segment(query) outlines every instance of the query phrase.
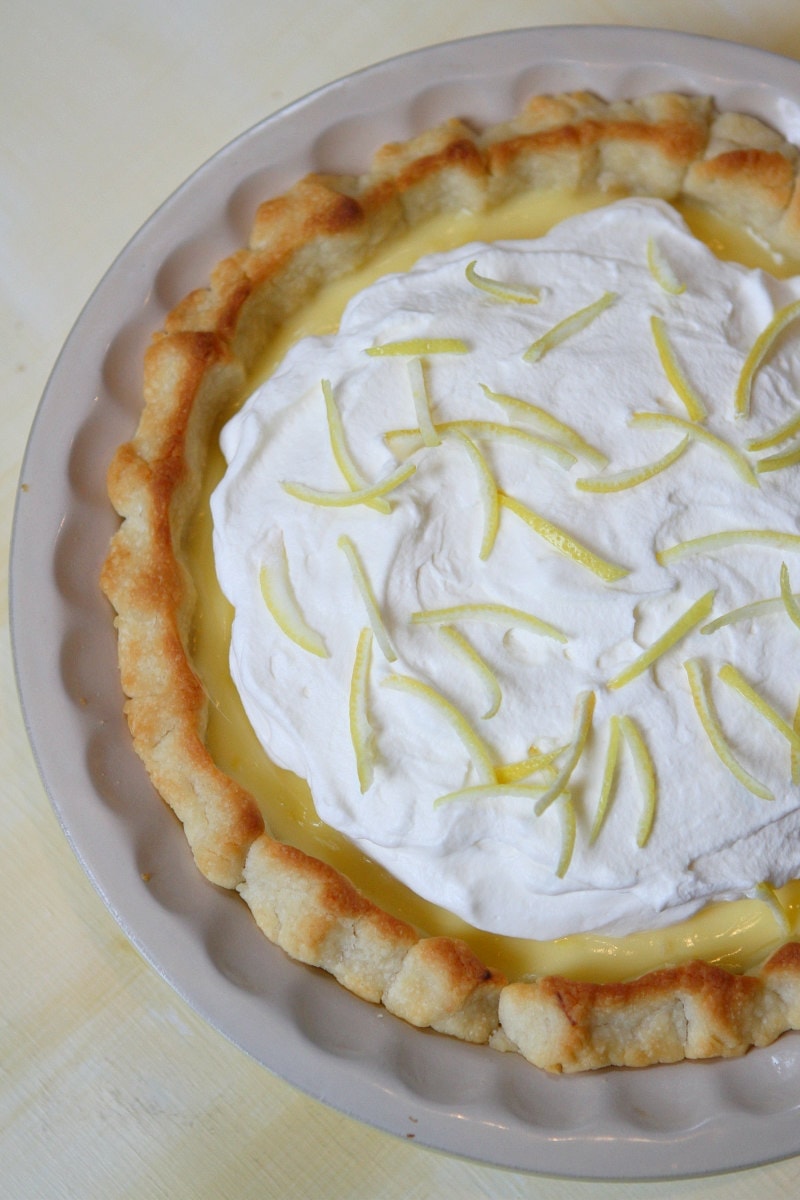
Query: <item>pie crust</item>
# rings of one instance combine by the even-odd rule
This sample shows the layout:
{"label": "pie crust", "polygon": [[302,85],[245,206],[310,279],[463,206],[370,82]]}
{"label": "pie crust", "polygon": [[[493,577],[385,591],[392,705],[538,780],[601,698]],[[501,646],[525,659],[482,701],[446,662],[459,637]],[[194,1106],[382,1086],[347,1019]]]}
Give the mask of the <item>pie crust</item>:
{"label": "pie crust", "polygon": [[479,133],[455,118],[402,144],[384,145],[364,176],[309,176],[259,207],[248,245],[217,265],[207,288],[193,292],[174,308],[146,351],[143,412],[134,439],[119,448],[109,469],[109,495],[122,520],[102,569],[102,586],[115,610],[125,710],[134,744],[155,787],[180,820],[200,871],[213,883],[240,892],[265,935],[296,960],[325,969],[349,990],[411,1023],[521,1054],[543,1069],[569,1072],[738,1054],[800,1026],[800,943],[788,942],[753,973],[737,974],[699,961],[655,971],[628,983],[588,984],[553,976],[512,983],[484,966],[464,942],[450,937],[428,937],[380,909],[330,866],[270,836],[255,798],[216,766],[204,741],[208,700],[191,661],[191,638],[195,593],[183,552],[214,427],[231,402],[244,397],[251,373],[283,320],[306,302],[323,283],[352,271],[398,235],[441,212],[489,209],[522,192],[558,189],[648,196],[699,203],[727,221],[747,227],[776,250],[800,261],[800,184],[797,149],[752,116],[717,111],[711,98],[668,93],[610,104],[589,93],[534,97],[514,120]]}

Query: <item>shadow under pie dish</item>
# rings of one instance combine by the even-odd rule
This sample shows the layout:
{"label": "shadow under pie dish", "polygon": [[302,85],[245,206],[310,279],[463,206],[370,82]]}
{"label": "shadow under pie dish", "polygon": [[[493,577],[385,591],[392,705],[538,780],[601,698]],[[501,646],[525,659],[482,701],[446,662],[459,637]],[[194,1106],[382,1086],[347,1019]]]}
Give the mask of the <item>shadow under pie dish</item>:
{"label": "shadow under pie dish", "polygon": [[[200,502],[207,453],[221,422],[243,401],[280,330],[325,284],[363,268],[445,214],[498,212],[531,196],[589,208],[629,196],[697,206],[735,227],[752,230],[779,254],[796,261],[795,151],[764,125],[737,114],[718,114],[709,100],[669,94],[613,105],[582,94],[535,98],[514,122],[478,134],[456,121],[378,153],[368,174],[357,178],[310,177],[260,208],[249,247],[218,265],[209,287],[178,304],[147,353],[145,409],[134,441],[119,450],[109,475],[112,499],[123,520],[104,569],[103,585],[117,612],[122,677],[133,740],[157,789],[182,820],[198,865],[208,879],[241,892],[264,932],[294,957],[329,970],[349,989],[413,1023],[521,1053],[546,1069],[569,1071],[740,1053],[798,1024],[796,949],[790,939],[763,965],[744,974],[693,961],[619,982],[600,983],[554,975],[510,981],[463,938],[429,935],[363,897],[341,871],[266,832],[260,803],[207,748],[208,682],[194,669],[198,616],[186,548]],[[540,823],[552,818],[571,785],[576,843],[588,842],[605,764],[598,701],[624,668],[622,661],[590,692],[597,717],[597,739],[561,717],[561,737],[547,743],[538,772],[494,782],[540,789],[529,807],[549,798]],[[567,313],[520,302],[480,270],[480,260],[463,289],[497,314],[505,305],[559,332],[549,358],[602,331],[605,314],[575,303]],[[464,429],[450,430],[450,448],[465,457],[464,484],[483,478],[490,501],[473,507],[477,526],[498,509],[500,532],[518,515],[503,488],[493,511],[487,457]],[[687,604],[662,626],[646,625],[643,651],[671,629],[663,661],[677,659],[688,716],[698,721],[684,665]],[[414,338],[401,359],[424,362],[419,437],[443,406],[436,384],[437,349]],[[574,441],[585,429],[557,407],[546,415],[561,421],[560,437],[540,427],[536,434],[571,457],[570,478],[616,473],[581,459]],[[659,378],[659,393],[671,400],[661,415],[676,418],[694,456],[707,425],[676,386]],[[738,798],[762,805],[706,743],[704,752]],[[336,387],[327,423],[319,380],[315,400],[323,442],[335,462],[330,417],[342,395]],[[673,272],[668,258],[646,267],[654,293],[670,295]],[[560,571],[585,579],[578,535],[557,560]],[[753,451],[727,478],[744,487],[741,471],[778,477]],[[498,424],[499,383],[475,377],[490,390],[484,424]],[[780,730],[786,748],[781,767],[796,797],[794,743]],[[651,814],[654,831],[664,819],[665,772],[654,771],[658,800]],[[548,862],[549,874],[568,883],[575,864],[560,861],[562,850]],[[767,921],[791,921],[792,897],[767,910]],[[534,754],[529,745],[493,764],[508,769]],[[347,645],[348,687],[340,707],[349,713],[354,644]],[[407,405],[390,430],[415,434]],[[742,334],[736,349],[743,367],[756,336]],[[351,768],[358,766],[358,737],[344,740]],[[425,801],[426,811],[460,787],[458,781]],[[646,855],[652,832],[638,844],[634,828],[629,853]],[[547,796],[573,756],[577,760],[556,796]],[[356,592],[350,602],[361,626],[371,628]],[[357,492],[364,481],[340,475],[338,489]],[[595,739],[592,785],[580,777]],[[732,454],[715,446],[721,472],[731,472]],[[530,363],[532,386],[524,396],[545,405]],[[782,457],[786,443],[775,442],[760,457]],[[443,716],[425,700],[425,724]],[[343,445],[350,446],[354,427],[343,419]],[[768,598],[775,601],[781,546]],[[395,502],[389,491],[371,494],[369,501]],[[645,505],[651,479],[636,482]],[[436,811],[475,803],[469,796]],[[660,655],[639,677],[661,669]],[[517,355],[538,341],[534,330]],[[742,890],[768,881],[763,872]],[[266,797],[267,827],[275,827]],[[592,852],[602,853],[602,829]],[[264,624],[272,619],[262,596]]]}

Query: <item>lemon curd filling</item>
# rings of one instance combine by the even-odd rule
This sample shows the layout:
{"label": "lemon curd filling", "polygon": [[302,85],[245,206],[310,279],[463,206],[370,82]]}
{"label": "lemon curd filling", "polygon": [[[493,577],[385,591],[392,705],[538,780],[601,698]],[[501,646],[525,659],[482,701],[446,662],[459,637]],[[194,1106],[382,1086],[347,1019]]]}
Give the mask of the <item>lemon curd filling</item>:
{"label": "lemon curd filling", "polygon": [[[269,830],[277,837],[329,862],[379,905],[428,933],[448,933],[465,938],[484,961],[510,975],[561,973],[575,978],[602,981],[634,977],[650,969],[698,957],[739,971],[754,964],[793,929],[800,901],[800,883],[794,882],[779,890],[779,908],[760,899],[711,904],[690,919],[662,929],[619,937],[583,934],[536,942],[479,932],[446,911],[419,898],[318,818],[306,784],[269,762],[247,720],[227,666],[231,610],[216,584],[211,543],[210,494],[222,476],[226,465],[216,446],[209,456],[203,494],[188,547],[191,570],[199,591],[192,657],[211,699],[207,741],[217,765],[253,792],[262,806]],[[490,214],[445,216],[402,238],[366,268],[328,286],[291,321],[272,342],[252,388],[269,376],[295,342],[306,336],[334,331],[347,300],[386,273],[406,270],[423,255],[475,241],[539,237],[563,218],[608,202],[608,195],[575,198],[558,195],[515,201]],[[701,210],[680,209],[691,230],[720,257],[763,268],[775,275],[795,273],[796,264],[780,263],[744,232],[727,226]]]}

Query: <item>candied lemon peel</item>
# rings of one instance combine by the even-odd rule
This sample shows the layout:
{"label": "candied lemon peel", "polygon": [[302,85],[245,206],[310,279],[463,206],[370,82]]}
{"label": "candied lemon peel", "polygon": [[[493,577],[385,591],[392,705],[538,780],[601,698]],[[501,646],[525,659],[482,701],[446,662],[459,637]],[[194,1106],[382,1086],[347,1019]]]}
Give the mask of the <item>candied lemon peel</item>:
{"label": "candied lemon peel", "polygon": [[430,355],[451,354],[456,354],[460,355],[468,353],[469,347],[463,339],[453,338],[413,338],[411,339],[395,341],[376,346],[366,348],[365,353],[371,357],[393,356],[408,356],[417,358]]}
{"label": "candied lemon peel", "polygon": [[385,624],[368,575],[355,543],[347,534],[341,534],[337,544],[344,553],[350,567],[359,593],[363,601],[372,630],[384,656],[389,663],[396,661],[397,655]]}
{"label": "candied lemon peel", "polygon": [[773,792],[749,773],[737,760],[723,730],[712,701],[702,662],[698,658],[686,660],[684,666],[688,679],[691,695],[700,722],[714,751],[733,777],[753,794],[764,800],[771,801],[775,798]]}
{"label": "candied lemon peel", "polygon": [[581,458],[598,469],[605,467],[608,463],[608,458],[604,453],[586,441],[578,431],[543,408],[529,401],[492,390],[486,384],[480,384],[481,388],[485,396],[512,414],[524,421],[528,421],[560,442],[573,457]]}
{"label": "candied lemon peel", "polygon": [[740,478],[750,486],[759,486],[756,474],[752,466],[741,452],[724,439],[712,433],[704,427],[671,414],[650,412],[638,412],[631,415],[630,424],[635,427],[671,427],[683,432],[691,439],[719,452],[726,457]]}
{"label": "candied lemon peel", "polygon": [[800,629],[800,602],[797,596],[792,592],[788,568],[786,563],[782,563],[780,573],[780,594],[783,605],[788,615],[795,625]]}
{"label": "candied lemon peel", "polygon": [[745,678],[733,664],[726,663],[718,671],[719,678],[737,692],[771,725],[788,741],[791,748],[796,752],[800,752],[800,735],[781,715]]}
{"label": "candied lemon peel", "polygon": [[[348,448],[341,416],[335,400],[330,380],[322,379],[321,384],[325,405],[332,451],[339,470],[352,491],[362,491],[370,486],[354,462]],[[387,514],[392,510],[389,502],[378,496],[367,502],[370,507]]]}
{"label": "candied lemon peel", "polygon": [[610,717],[608,724],[609,729],[606,753],[599,797],[589,837],[589,844],[593,845],[597,839],[604,823],[612,800],[617,770],[621,738],[620,717],[615,714]]}
{"label": "candied lemon peel", "polygon": [[529,285],[508,283],[479,274],[477,270],[477,260],[473,260],[465,267],[465,275],[468,281],[477,288],[487,293],[495,299],[505,302],[528,304],[538,304],[541,297],[540,289]]}
{"label": "candied lemon peel", "polygon": [[296,597],[292,585],[287,554],[282,538],[269,563],[262,564],[259,576],[260,589],[268,611],[285,635],[304,650],[321,658],[329,657],[329,652],[321,634],[310,626],[304,615]]}
{"label": "candied lemon peel", "polygon": [[440,625],[439,629],[442,636],[463,662],[467,663],[469,667],[477,673],[489,697],[489,707],[482,715],[482,719],[487,720],[495,716],[502,702],[502,691],[495,672],[461,632],[452,625]]}
{"label": "candied lemon peel", "polygon": [[686,285],[679,280],[661,247],[655,238],[651,237],[647,240],[646,257],[648,268],[652,276],[664,292],[673,296],[682,295],[686,290]]}
{"label": "candied lemon peel", "polygon": [[411,677],[394,673],[385,677],[381,681],[382,686],[423,699],[441,716],[445,718],[463,743],[482,782],[494,782],[496,777],[494,759],[490,749],[461,711],[450,701],[430,685]]}
{"label": "candied lemon peel", "polygon": [[499,495],[499,503],[522,519],[533,531],[557,552],[588,570],[606,582],[614,582],[629,574],[629,569],[602,558],[580,542],[574,537],[527,506],[501,491]]}
{"label": "candied lemon peel", "polygon": [[354,489],[348,493],[316,489],[300,482],[282,481],[280,486],[296,499],[324,507],[348,507],[360,504],[367,504],[379,497],[385,496],[401,485],[416,472],[416,464],[408,463],[400,466],[383,480],[365,487]]}
{"label": "candied lemon peel", "polygon": [[743,545],[763,546],[769,548],[796,550],[800,549],[800,535],[774,530],[754,529],[724,530],[680,542],[656,552],[656,559],[662,565],[671,564],[691,555],[711,553]]}
{"label": "candied lemon peel", "polygon": [[661,657],[691,632],[709,615],[714,603],[715,589],[712,589],[698,599],[646,650],[624,669],[607,682],[607,686],[611,691],[625,686],[647,670]]}
{"label": "candied lemon peel", "polygon": [[436,609],[420,610],[411,614],[411,623],[438,623],[462,620],[487,622],[500,625],[506,628],[522,626],[535,634],[551,638],[564,644],[569,640],[565,633],[553,625],[524,610],[503,604],[484,602],[486,603],[468,603]]}
{"label": "candied lemon peel", "polygon": [[617,293],[608,290],[596,300],[566,317],[548,330],[531,344],[522,356],[525,361],[531,363],[539,362],[545,355],[571,338],[584,330],[618,299]]}
{"label": "candied lemon peel", "polygon": [[628,713],[619,717],[620,732],[629,749],[633,759],[642,798],[642,809],[636,835],[636,844],[641,850],[645,847],[649,839],[655,821],[657,804],[657,782],[653,761],[639,726]]}
{"label": "candied lemon peel", "polygon": [[372,784],[375,761],[375,737],[368,710],[368,685],[370,669],[373,634],[369,627],[365,627],[359,636],[353,666],[349,699],[349,722],[351,737],[355,755],[358,779],[362,794],[368,791]]}
{"label": "candied lemon peel", "polygon": [[753,385],[757,372],[786,328],[800,315],[800,300],[796,300],[777,311],[768,324],[756,339],[743,364],[736,389],[735,398],[735,412],[737,416],[742,417],[749,415]]}
{"label": "candied lemon peel", "polygon": [[676,356],[663,318],[655,314],[650,319],[652,337],[664,372],[671,386],[683,404],[691,421],[696,422],[703,421],[708,414],[706,405],[690,382]]}
{"label": "candied lemon peel", "polygon": [[692,439],[688,434],[680,442],[660,458],[648,464],[613,474],[576,478],[575,485],[579,490],[596,493],[611,493],[635,487],[655,477],[670,467],[685,453]]}

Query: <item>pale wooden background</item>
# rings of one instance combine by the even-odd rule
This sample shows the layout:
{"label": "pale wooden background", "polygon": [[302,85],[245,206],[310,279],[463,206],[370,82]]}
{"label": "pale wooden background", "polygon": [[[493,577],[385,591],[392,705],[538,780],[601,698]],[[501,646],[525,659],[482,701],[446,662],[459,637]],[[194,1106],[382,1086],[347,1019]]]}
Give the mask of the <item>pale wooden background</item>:
{"label": "pale wooden background", "polygon": [[[183,178],[230,139],[294,97],[377,60],[449,38],[529,25],[589,23],[635,24],[713,34],[800,58],[800,7],[795,0],[482,0],[227,0],[131,0],[5,0],[0,31],[0,505],[4,562],[23,448],[34,410],[61,343],[96,282],[127,239]],[[374,1131],[306,1098],[253,1063],[202,1022],[133,951],[78,866],[38,781],[19,713],[7,635],[0,647],[0,1190],[10,1200],[154,1198],[240,1200],[257,1197],[518,1198],[613,1197],[620,1185],[577,1183],[505,1173],[438,1155]],[[800,1189],[800,1158],[759,1169],[696,1181],[625,1185],[631,1197],[789,1197]],[[0,611],[5,633],[9,620],[5,598]]]}

